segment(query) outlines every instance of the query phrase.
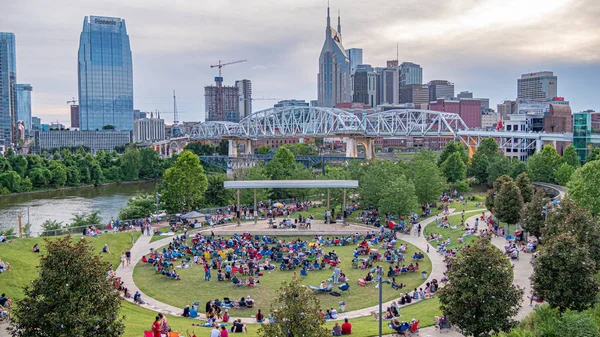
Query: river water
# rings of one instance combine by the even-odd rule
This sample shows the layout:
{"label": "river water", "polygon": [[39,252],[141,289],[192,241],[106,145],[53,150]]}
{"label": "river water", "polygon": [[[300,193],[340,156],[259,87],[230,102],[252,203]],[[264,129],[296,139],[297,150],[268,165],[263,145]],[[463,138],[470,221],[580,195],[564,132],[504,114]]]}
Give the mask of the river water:
{"label": "river water", "polygon": [[31,232],[35,236],[42,231],[41,225],[45,220],[50,219],[69,223],[74,214],[83,212],[87,213],[98,210],[104,222],[116,219],[120,208],[124,207],[129,197],[145,193],[154,194],[156,182],[141,182],[136,183],[62,190],[58,191],[51,191],[13,196],[0,197],[0,230],[15,228],[15,233],[18,226],[18,216],[22,215],[22,224],[28,223],[28,208],[29,210],[29,220],[32,225]]}

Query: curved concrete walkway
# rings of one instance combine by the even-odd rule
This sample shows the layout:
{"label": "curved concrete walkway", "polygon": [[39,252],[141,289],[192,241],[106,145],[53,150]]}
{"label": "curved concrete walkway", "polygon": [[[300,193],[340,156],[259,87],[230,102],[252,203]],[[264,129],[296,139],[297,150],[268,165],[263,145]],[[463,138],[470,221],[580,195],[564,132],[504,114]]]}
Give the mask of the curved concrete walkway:
{"label": "curved concrete walkway", "polygon": [[[151,248],[156,249],[168,245],[174,237],[170,237],[152,242],[150,236],[140,236],[132,248],[132,265],[117,268],[116,273],[121,279],[132,294],[139,290],[146,304],[142,306],[154,311],[179,316],[181,315],[182,309],[156,300],[145,295],[135,284],[133,277],[133,269],[143,256],[149,253]],[[514,283],[525,288],[522,307],[516,318],[520,320],[530,313],[533,308],[528,306],[528,300],[526,296],[531,294],[529,280],[532,270],[528,256],[524,255],[519,261],[510,261],[514,266]],[[422,287],[434,278],[440,279],[446,268],[442,255],[436,253],[435,248],[430,247],[430,253],[427,253],[432,265],[432,269],[427,279],[423,282]],[[398,238],[415,246],[423,252],[427,252],[428,243],[423,235],[419,237],[412,235],[402,235]],[[370,316],[372,311],[378,311],[378,305],[344,313],[340,317],[356,318]],[[421,333],[426,336],[441,336],[439,332],[433,327],[421,328]],[[502,250],[507,241],[501,237],[492,238],[492,244]],[[426,226],[435,221],[435,217],[430,217],[421,222],[422,233],[425,233]],[[479,214],[467,218],[465,222],[474,222],[476,218],[483,209],[464,212]],[[449,332],[444,332],[442,336],[453,337],[461,337],[460,333],[453,330]],[[257,324],[252,318],[241,318],[245,324]],[[212,228],[190,231],[190,235],[200,232],[210,232]],[[373,231],[374,227],[354,224],[354,226]],[[310,235],[321,234],[336,234],[333,232],[325,232],[321,233],[310,233]],[[239,232],[238,227],[232,225],[231,231]],[[383,304],[384,308],[391,305],[392,300]],[[205,315],[199,313],[198,319],[206,319]],[[461,214],[452,210],[449,216]],[[390,331],[387,327],[385,322],[384,331]],[[420,302],[413,301],[410,305]],[[219,235],[226,234],[219,231]]]}

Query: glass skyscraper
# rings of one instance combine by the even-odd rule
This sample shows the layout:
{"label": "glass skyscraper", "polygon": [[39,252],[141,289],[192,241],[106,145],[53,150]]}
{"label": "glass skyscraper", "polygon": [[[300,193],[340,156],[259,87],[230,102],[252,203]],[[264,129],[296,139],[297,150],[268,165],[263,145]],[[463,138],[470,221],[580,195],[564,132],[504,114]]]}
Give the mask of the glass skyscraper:
{"label": "glass skyscraper", "polygon": [[85,18],[81,35],[78,56],[78,70],[80,113],[80,130],[100,130],[107,125],[112,125],[117,130],[133,130],[133,91],[132,58],[129,37],[126,30],[125,20],[118,18],[91,16]]}
{"label": "glass skyscraper", "polygon": [[17,96],[17,121],[22,121],[25,128],[27,132],[31,132],[31,114],[32,116],[31,107],[31,93],[33,89],[30,84],[17,84],[16,90]]}
{"label": "glass skyscraper", "polygon": [[12,144],[16,143],[16,122],[17,108],[16,85],[16,50],[15,35],[12,33],[0,32],[0,144],[6,148]]}

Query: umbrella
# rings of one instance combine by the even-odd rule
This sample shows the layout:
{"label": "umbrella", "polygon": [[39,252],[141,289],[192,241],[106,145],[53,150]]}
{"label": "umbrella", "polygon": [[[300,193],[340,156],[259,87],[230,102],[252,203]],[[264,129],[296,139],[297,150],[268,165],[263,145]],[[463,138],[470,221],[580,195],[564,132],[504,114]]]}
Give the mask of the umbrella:
{"label": "umbrella", "polygon": [[280,208],[285,206],[281,203],[276,203],[272,205],[275,207],[276,207]]}
{"label": "umbrella", "polygon": [[191,211],[193,212],[189,212],[181,216],[182,219],[193,219],[203,217],[207,216],[206,215],[198,212],[196,211]]}

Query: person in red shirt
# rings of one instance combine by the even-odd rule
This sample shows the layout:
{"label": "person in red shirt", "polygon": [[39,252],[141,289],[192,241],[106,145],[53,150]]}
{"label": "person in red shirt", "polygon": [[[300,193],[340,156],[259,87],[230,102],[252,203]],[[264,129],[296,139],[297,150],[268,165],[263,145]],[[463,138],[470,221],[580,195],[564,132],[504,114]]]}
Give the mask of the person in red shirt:
{"label": "person in red shirt", "polygon": [[152,325],[152,327],[153,337],[161,337],[160,326],[160,317],[158,316],[156,316],[155,321]]}
{"label": "person in red shirt", "polygon": [[341,327],[342,331],[342,335],[350,335],[352,330],[352,325],[348,322],[348,318],[346,318],[345,317],[344,322]]}

